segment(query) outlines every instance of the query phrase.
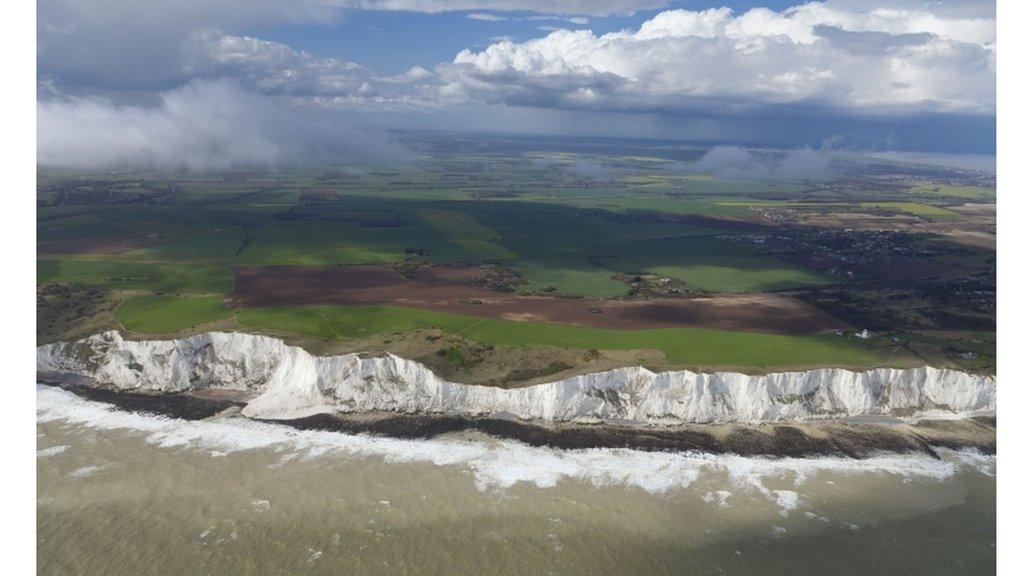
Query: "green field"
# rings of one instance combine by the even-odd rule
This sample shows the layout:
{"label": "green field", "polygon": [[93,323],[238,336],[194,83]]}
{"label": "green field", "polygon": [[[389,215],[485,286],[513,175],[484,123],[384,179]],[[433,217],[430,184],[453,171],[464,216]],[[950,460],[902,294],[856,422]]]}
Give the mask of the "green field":
{"label": "green field", "polygon": [[681,280],[692,288],[714,292],[746,292],[780,290],[808,286],[824,285],[830,283],[830,279],[817,273],[757,252],[708,237],[685,237],[645,242],[633,252],[643,256],[625,256],[596,259],[606,269],[627,273],[652,273]]}
{"label": "green field", "polygon": [[154,246],[137,249],[127,253],[126,256],[141,259],[174,262],[196,262],[218,264],[230,262],[239,250],[246,233],[240,227],[224,225],[222,226],[212,226],[194,227],[185,232],[174,235]]}
{"label": "green field", "polygon": [[957,213],[948,209],[933,205],[913,202],[863,202],[858,205],[862,208],[889,210],[908,213],[917,216],[925,218],[939,220],[954,219],[961,216]]}
{"label": "green field", "polygon": [[875,351],[851,339],[835,336],[787,336],[689,328],[638,330],[610,330],[481,318],[399,307],[379,306],[352,307],[320,306],[240,310],[237,314],[238,323],[247,328],[278,332],[296,332],[320,338],[362,338],[380,333],[404,332],[433,327],[485,344],[514,346],[539,345],[612,350],[652,349],[663,351],[670,363],[689,366],[743,366],[762,368],[821,365],[868,366],[882,361]]}
{"label": "green field", "polygon": [[956,186],[937,184],[920,184],[911,189],[912,193],[943,197],[949,197],[974,200],[978,200],[995,201],[995,189],[972,186]]}
{"label": "green field", "polygon": [[424,222],[464,249],[476,259],[487,261],[505,260],[516,258],[516,254],[505,247],[495,242],[502,238],[498,233],[482,225],[465,212],[432,208],[424,208],[416,210],[416,215]]}
{"label": "green field", "polygon": [[96,238],[122,236],[131,233],[131,230],[118,225],[103,221],[88,215],[83,215],[48,221],[37,229],[37,239],[41,244],[86,238]]}
{"label": "green field", "polygon": [[152,334],[172,333],[230,317],[233,312],[222,306],[220,296],[200,297],[136,296],[126,299],[116,312],[117,320],[128,330]]}
{"label": "green field", "polygon": [[[868,279],[841,271],[827,276],[771,255],[788,253],[785,241],[766,242],[756,251],[739,236],[807,224],[787,214],[873,211],[915,215],[924,230],[930,221],[952,221],[970,231],[971,211],[955,212],[947,208],[966,201],[994,201],[994,188],[938,185],[917,169],[913,175],[816,184],[730,180],[692,172],[686,165],[700,157],[700,147],[628,143],[620,149],[592,142],[544,143],[521,148],[505,139],[474,144],[461,137],[452,142],[416,136],[410,163],[394,166],[312,166],[198,173],[173,171],[38,173],[37,198],[38,283],[68,283],[99,290],[108,308],[83,325],[115,324],[109,310],[125,329],[167,335],[210,323],[334,340],[436,327],[484,344],[662,351],[673,365],[758,369],[825,365],[865,366],[885,363],[889,357],[860,342],[830,335],[794,337],[688,328],[618,331],[478,318],[396,307],[290,307],[230,310],[221,303],[234,289],[233,267],[263,265],[394,265],[405,274],[423,264],[500,265],[495,288],[556,296],[602,298],[663,297],[643,286],[630,296],[631,285],[612,278],[618,274],[649,273],[680,280],[693,293],[734,293],[802,289],[801,298],[828,284],[857,292]],[[975,274],[990,269],[991,251],[965,251],[924,234],[912,247],[930,261]],[[984,317],[933,306],[949,324]],[[596,178],[572,169],[581,160],[600,166]],[[935,182],[987,182],[939,175]],[[875,301],[851,311],[870,316]],[[67,310],[55,308],[49,317],[62,319]],[[929,288],[933,299],[945,294],[942,288]],[[834,252],[839,244],[824,243],[822,249]],[[841,306],[826,298],[815,304]],[[50,294],[68,287],[49,286]]]}
{"label": "green field", "polygon": [[37,282],[69,282],[115,290],[139,290],[159,292],[226,293],[233,289],[233,277],[229,269],[222,267],[174,263],[149,263],[122,261],[48,259],[37,261]]}
{"label": "green field", "polygon": [[629,287],[623,282],[611,278],[613,272],[579,257],[578,259],[541,259],[529,261],[516,261],[509,264],[523,275],[527,282],[522,288],[523,291],[548,291],[553,287],[558,294],[577,296],[610,297],[622,296],[628,293]]}
{"label": "green field", "polygon": [[627,212],[650,212],[680,215],[743,215],[742,209],[710,202],[697,200],[640,196],[604,196],[604,197],[570,198],[549,200],[550,202],[578,208],[605,210],[618,213]]}
{"label": "green field", "polygon": [[[231,290],[228,268],[233,265],[311,265],[393,264],[414,256],[433,263],[499,262],[518,271],[525,280],[524,291],[550,291],[569,296],[615,297],[627,294],[628,286],[610,278],[616,273],[644,270],[682,275],[692,287],[704,290],[741,291],[782,288],[819,283],[822,279],[812,272],[715,241],[696,239],[718,231],[675,222],[660,222],[632,214],[723,215],[745,214],[744,209],[701,199],[682,199],[596,188],[536,191],[520,197],[465,201],[465,191],[424,190],[424,195],[397,200],[393,187],[439,185],[438,175],[400,172],[388,179],[364,176],[357,191],[350,190],[323,203],[299,203],[294,188],[261,189],[256,185],[221,192],[216,182],[191,181],[173,202],[153,205],[98,205],[86,211],[60,206],[40,208],[39,241],[57,242],[145,236],[145,246],[115,255],[84,255],[40,265],[39,281],[73,281],[117,289],[224,294]],[[663,249],[664,239],[696,238],[683,255]],[[301,171],[291,176],[295,186],[314,181]],[[694,177],[703,186],[729,186],[710,178]],[[490,169],[505,182],[519,172]],[[206,274],[219,279],[210,284],[195,278]],[[739,187],[748,194],[752,186]],[[763,283],[752,278],[763,275]]]}
{"label": "green field", "polygon": [[815,272],[797,267],[776,258],[761,256],[752,258],[738,257],[717,257],[677,258],[666,264],[661,261],[642,258],[628,258],[603,260],[604,265],[626,272],[647,272],[681,280],[692,288],[714,292],[738,293],[783,290],[804,287],[826,285],[833,281]]}
{"label": "green field", "polygon": [[339,264],[369,264],[398,262],[404,258],[404,249],[401,240],[388,230],[381,228],[365,228],[347,223],[293,221],[295,222],[275,222],[252,232],[250,242],[237,258],[238,263],[249,265],[278,264],[322,265]]}

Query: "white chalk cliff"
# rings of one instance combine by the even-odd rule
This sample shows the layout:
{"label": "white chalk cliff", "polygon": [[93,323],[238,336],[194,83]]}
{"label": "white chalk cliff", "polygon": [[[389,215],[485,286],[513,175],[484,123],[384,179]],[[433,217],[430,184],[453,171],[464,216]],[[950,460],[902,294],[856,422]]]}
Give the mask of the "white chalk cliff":
{"label": "white chalk cliff", "polygon": [[294,419],[321,413],[387,412],[509,416],[530,420],[565,421],[612,421],[636,424],[673,424],[742,421],[755,422],[866,415],[910,415],[930,409],[964,415],[993,412],[996,407],[996,385],[994,377],[928,367],[909,369],[882,368],[859,372],[835,368],[753,375],[732,372],[700,373],[677,371],[655,373],[641,367],[620,368],[517,389],[504,389],[447,382],[421,364],[391,355],[363,358],[356,354],[319,357],[270,337],[240,333],[208,333],[172,341],[129,341],[113,330],[75,342],[44,345],[37,348],[38,372],[90,377],[96,384],[126,391],[175,393],[207,388],[253,392],[256,396],[242,410],[245,416],[267,419]]}

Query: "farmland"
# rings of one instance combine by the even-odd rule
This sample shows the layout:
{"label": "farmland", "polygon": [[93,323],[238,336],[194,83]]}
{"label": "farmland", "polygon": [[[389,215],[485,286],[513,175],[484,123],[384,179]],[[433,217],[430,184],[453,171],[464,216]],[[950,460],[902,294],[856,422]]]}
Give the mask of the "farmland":
{"label": "farmland", "polygon": [[[392,166],[313,166],[201,174],[173,172],[40,173],[37,203],[37,311],[47,324],[39,339],[54,340],[89,329],[122,329],[131,334],[179,334],[215,328],[263,331],[380,352],[409,335],[435,329],[481,346],[615,351],[615,362],[748,370],[836,365],[857,366],[927,363],[995,370],[994,350],[964,346],[960,334],[989,333],[994,327],[994,207],[986,177],[936,171],[926,180],[919,168],[903,176],[898,166],[876,180],[838,177],[826,182],[733,181],[688,170],[696,149],[624,144],[622,153],[582,141],[519,141],[507,148],[470,140],[456,153],[442,137],[404,135],[416,159]],[[81,294],[78,306],[60,306],[49,294]],[[875,334],[868,343],[851,336],[865,327]]]}
{"label": "farmland", "polygon": [[489,266],[450,265],[446,266],[424,266],[400,271],[384,266],[355,266],[309,267],[297,266],[235,267],[235,290],[225,299],[232,307],[241,308],[319,304],[350,305],[392,305],[494,319],[507,319],[598,328],[631,329],[688,326],[783,334],[806,334],[848,328],[845,324],[794,298],[770,293],[743,295],[720,294],[688,298],[582,298],[498,291],[489,288],[496,270]]}
{"label": "farmland", "polygon": [[177,297],[144,295],[127,298],[117,312],[117,319],[128,330],[144,333],[171,333],[206,324],[230,317],[230,312],[221,304],[221,298],[217,296],[187,297]]}
{"label": "farmland", "polygon": [[66,282],[86,286],[128,291],[207,293],[224,293],[230,291],[234,283],[228,268],[214,266],[173,262],[148,262],[104,260],[46,259],[37,261],[37,274],[39,283]]}
{"label": "farmland", "polygon": [[434,327],[470,340],[497,346],[545,346],[587,349],[624,350],[639,349],[660,351],[670,365],[694,368],[725,367],[744,367],[749,370],[779,369],[800,366],[842,366],[862,368],[879,363],[883,358],[868,346],[837,336],[788,336],[686,328],[623,331],[586,328],[551,324],[497,320],[392,307],[367,306],[363,307],[308,307],[247,310],[239,313],[238,322],[242,327],[273,331],[284,325],[316,337],[360,338],[381,333],[405,332]]}

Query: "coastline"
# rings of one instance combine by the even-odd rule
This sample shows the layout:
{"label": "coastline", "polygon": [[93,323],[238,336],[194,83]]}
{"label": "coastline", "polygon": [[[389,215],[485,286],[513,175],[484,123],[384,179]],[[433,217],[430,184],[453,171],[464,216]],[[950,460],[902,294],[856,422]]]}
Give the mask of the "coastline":
{"label": "coastline", "polygon": [[601,423],[650,429],[694,425],[806,422],[829,419],[901,422],[898,418],[937,417],[933,410],[960,417],[995,413],[996,385],[993,377],[931,367],[909,369],[879,368],[861,372],[832,368],[754,375],[732,372],[653,371],[641,365],[592,373],[515,389],[449,382],[422,363],[392,355],[370,356],[354,353],[337,356],[318,356],[274,338],[252,334],[212,332],[180,340],[160,341],[129,341],[116,332],[104,332],[79,341],[37,347],[37,378],[84,378],[87,385],[145,394],[180,394],[227,397],[246,402],[241,414],[252,419],[293,420],[324,414],[381,414],[451,415],[479,418],[516,419],[520,422],[560,425]]}
{"label": "coastline", "polygon": [[[318,430],[399,438],[431,438],[449,433],[478,432],[498,438],[517,440],[531,446],[565,449],[618,448],[646,451],[677,452],[692,451],[743,456],[792,457],[841,456],[860,459],[883,453],[936,455],[935,448],[972,449],[984,454],[996,454],[996,416],[976,416],[953,419],[921,420],[913,422],[881,421],[877,423],[820,419],[756,424],[752,423],[692,424],[666,426],[642,426],[607,423],[595,424],[526,421],[509,418],[483,417],[419,413],[370,412],[344,415],[319,415],[287,420],[251,418],[252,420],[286,425],[301,430]],[[217,397],[192,393],[158,394],[138,394],[92,386],[87,378],[37,378],[37,383],[61,388],[87,399],[114,405],[123,410],[187,420],[227,417],[243,418],[240,413],[246,401],[226,395]]]}

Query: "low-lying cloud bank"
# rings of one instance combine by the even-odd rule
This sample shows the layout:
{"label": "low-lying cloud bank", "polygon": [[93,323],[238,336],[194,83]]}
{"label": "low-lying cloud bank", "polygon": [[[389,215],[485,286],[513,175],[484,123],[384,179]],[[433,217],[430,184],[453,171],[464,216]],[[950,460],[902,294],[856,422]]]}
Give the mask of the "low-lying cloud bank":
{"label": "low-lying cloud bank", "polygon": [[915,164],[927,166],[990,172],[995,172],[995,156],[982,154],[948,154],[936,153],[860,151],[853,149],[833,149],[827,143],[820,148],[798,148],[785,151],[749,149],[727,145],[712,147],[695,164],[673,164],[673,171],[686,173],[711,174],[726,179],[772,181],[827,181],[842,176],[853,166],[879,162]]}
{"label": "low-lying cloud bank", "polygon": [[138,168],[207,170],[233,167],[294,165],[312,162],[363,163],[393,163],[405,160],[405,150],[380,134],[343,123],[323,111],[294,106],[286,100],[248,93],[230,81],[194,81],[180,88],[163,93],[155,106],[119,105],[99,97],[55,97],[37,103],[37,165],[47,167],[108,169],[129,167]]}
{"label": "low-lying cloud bank", "polygon": [[804,148],[786,151],[782,156],[756,153],[736,146],[715,146],[687,170],[698,173],[709,173],[723,178],[749,180],[808,180],[819,181],[835,177],[834,156],[829,150]]}

